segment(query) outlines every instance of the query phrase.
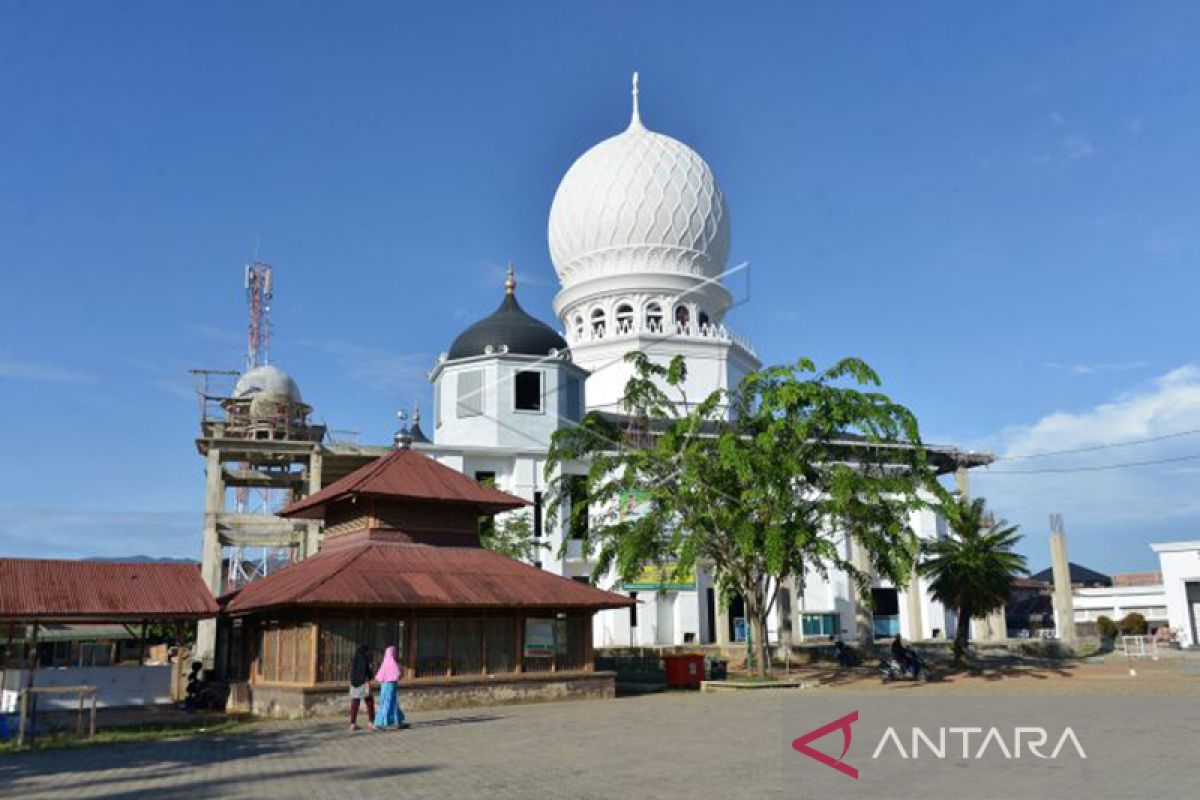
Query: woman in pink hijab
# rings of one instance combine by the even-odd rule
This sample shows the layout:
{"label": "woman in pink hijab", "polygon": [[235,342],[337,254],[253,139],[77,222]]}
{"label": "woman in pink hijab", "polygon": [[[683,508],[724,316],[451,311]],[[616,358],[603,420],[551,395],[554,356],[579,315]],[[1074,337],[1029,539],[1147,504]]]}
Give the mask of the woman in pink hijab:
{"label": "woman in pink hijab", "polygon": [[388,646],[386,650],[380,666],[374,679],[381,684],[380,702],[374,721],[375,727],[380,729],[397,728],[403,724],[405,717],[398,704],[397,684],[403,672],[396,658],[396,650],[395,646]]}

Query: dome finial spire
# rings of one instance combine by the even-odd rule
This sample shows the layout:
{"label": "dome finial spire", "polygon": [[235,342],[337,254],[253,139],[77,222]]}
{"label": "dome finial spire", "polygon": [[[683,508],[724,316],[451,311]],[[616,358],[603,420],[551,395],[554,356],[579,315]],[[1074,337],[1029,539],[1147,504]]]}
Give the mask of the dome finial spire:
{"label": "dome finial spire", "polygon": [[631,116],[630,127],[642,127],[639,108],[639,73],[635,70],[632,75],[632,112]]}
{"label": "dome finial spire", "polygon": [[508,264],[506,273],[505,286],[506,295],[511,296],[515,294],[516,283],[515,274],[515,266],[511,260]]}

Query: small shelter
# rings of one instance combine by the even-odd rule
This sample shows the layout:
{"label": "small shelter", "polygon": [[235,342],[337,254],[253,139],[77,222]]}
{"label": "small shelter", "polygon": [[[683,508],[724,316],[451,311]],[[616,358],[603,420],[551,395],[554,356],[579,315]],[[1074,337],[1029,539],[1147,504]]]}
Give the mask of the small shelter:
{"label": "small shelter", "polygon": [[[12,712],[21,693],[87,690],[99,706],[146,705],[171,702],[177,680],[170,665],[148,666],[143,663],[146,627],[151,623],[181,623],[216,616],[219,606],[202,581],[198,565],[186,563],[118,563],[63,560],[0,558],[0,628],[4,633],[3,661],[0,667],[0,712]],[[65,665],[54,664],[54,650],[39,647],[39,634],[46,630],[70,630],[69,625],[113,624],[141,632],[137,659],[130,666],[114,665],[91,658],[86,663],[78,654]],[[49,697],[44,705],[47,709],[63,708],[66,702]],[[22,703],[22,733],[25,707]]]}
{"label": "small shelter", "polygon": [[257,580],[223,599],[226,616],[218,643],[224,643],[235,707],[270,716],[302,716],[343,712],[352,653],[359,643],[369,643],[377,657],[386,646],[395,645],[405,670],[402,686],[406,708],[448,707],[554,698],[612,696],[615,677],[593,670],[592,616],[597,610],[632,605],[629,598],[547,572],[482,548],[479,537],[480,519],[526,506],[526,501],[477,482],[421,453],[402,447],[278,512],[281,517],[325,520],[324,544],[318,554]]}

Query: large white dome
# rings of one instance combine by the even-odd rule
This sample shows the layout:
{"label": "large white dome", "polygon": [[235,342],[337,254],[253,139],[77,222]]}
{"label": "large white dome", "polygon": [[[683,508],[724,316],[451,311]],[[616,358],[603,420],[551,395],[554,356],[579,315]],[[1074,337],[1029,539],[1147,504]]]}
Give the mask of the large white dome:
{"label": "large white dome", "polygon": [[635,81],[633,117],[626,131],[600,142],[577,159],[561,181],[554,198],[549,219],[549,246],[554,266],[564,286],[607,275],[654,272],[681,273],[716,279],[725,269],[730,243],[730,223],[725,201],[711,168],[695,151],[675,139],[646,129],[640,121]]}

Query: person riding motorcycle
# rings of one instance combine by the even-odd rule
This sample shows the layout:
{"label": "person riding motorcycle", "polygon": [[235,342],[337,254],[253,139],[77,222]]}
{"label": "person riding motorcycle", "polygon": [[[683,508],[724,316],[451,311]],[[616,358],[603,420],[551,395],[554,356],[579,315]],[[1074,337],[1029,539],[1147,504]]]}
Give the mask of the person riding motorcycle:
{"label": "person riding motorcycle", "polygon": [[902,672],[911,673],[914,678],[918,677],[920,668],[919,663],[913,652],[903,644],[901,637],[898,633],[891,644],[891,653],[893,658]]}

